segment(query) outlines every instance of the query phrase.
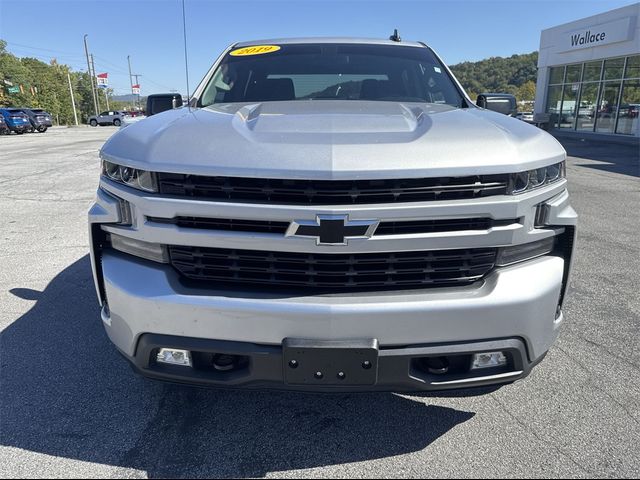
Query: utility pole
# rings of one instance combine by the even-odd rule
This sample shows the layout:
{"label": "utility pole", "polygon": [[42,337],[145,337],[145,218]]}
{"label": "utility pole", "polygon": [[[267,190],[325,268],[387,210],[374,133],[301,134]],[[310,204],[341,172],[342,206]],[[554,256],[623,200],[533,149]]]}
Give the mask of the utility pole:
{"label": "utility pole", "polygon": [[[92,82],[95,81],[96,77],[96,73],[95,69],[94,62],[93,54],[90,54],[91,63],[92,71]],[[96,84],[96,93],[95,91],[97,106],[97,111],[101,110],[100,109],[99,97],[97,92],[98,88]],[[95,114],[98,115],[98,113]]]}
{"label": "utility pole", "polygon": [[75,121],[75,125],[78,126],[78,121],[75,104],[74,95],[71,82],[70,75],[69,71],[67,69],[67,74],[71,98],[73,109],[74,117]]}
{"label": "utility pole", "polygon": [[94,84],[94,76],[92,72],[89,56],[87,42],[87,38],[88,34],[84,34],[84,45],[87,63],[88,71],[90,79],[93,99],[94,104],[95,114],[97,117],[98,113],[98,108],[97,97]]}
{"label": "utility pole", "polygon": [[104,89],[105,96],[106,102],[106,106],[107,110],[110,110],[108,98],[108,94],[107,90],[109,89],[105,88]]}
{"label": "utility pole", "polygon": [[[58,126],[60,125],[59,114],[59,107],[60,106],[56,107],[56,114],[55,112],[56,118],[56,122]],[[54,103],[54,105],[58,105],[57,99],[57,95],[55,91],[53,91]]]}
{"label": "utility pole", "polygon": [[[131,70],[130,56],[128,54],[127,58],[128,62],[128,67],[130,80],[131,94],[134,95],[133,88],[133,80]],[[138,102],[134,102],[134,104],[136,103]]]}
{"label": "utility pole", "polygon": [[130,57],[128,54],[127,58],[128,62],[128,66],[130,81],[131,92],[133,96],[133,83],[131,69]]}
{"label": "utility pole", "polygon": [[[139,86],[139,84],[138,77],[143,75],[137,74],[133,74],[133,77],[134,75],[136,79],[136,83],[135,84]],[[139,109],[140,107],[140,93],[138,93],[137,96],[137,103]]]}

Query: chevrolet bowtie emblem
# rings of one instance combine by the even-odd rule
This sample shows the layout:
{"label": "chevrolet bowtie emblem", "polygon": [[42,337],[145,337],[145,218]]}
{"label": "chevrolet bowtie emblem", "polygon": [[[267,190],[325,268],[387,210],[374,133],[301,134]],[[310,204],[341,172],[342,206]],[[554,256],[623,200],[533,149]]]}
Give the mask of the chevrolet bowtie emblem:
{"label": "chevrolet bowtie emblem", "polygon": [[349,221],[349,216],[345,214],[343,215],[317,215],[315,221],[309,220],[296,220],[291,223],[285,234],[287,236],[315,238],[317,245],[347,245],[348,239],[365,238],[370,238],[373,234],[379,224],[379,220],[359,220]]}

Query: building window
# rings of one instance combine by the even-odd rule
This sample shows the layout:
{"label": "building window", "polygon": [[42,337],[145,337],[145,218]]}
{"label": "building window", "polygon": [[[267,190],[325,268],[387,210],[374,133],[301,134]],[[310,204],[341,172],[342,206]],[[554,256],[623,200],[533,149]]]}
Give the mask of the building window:
{"label": "building window", "polygon": [[559,84],[563,83],[564,79],[564,66],[560,67],[552,67],[550,70],[550,79],[549,83],[552,84]]}
{"label": "building window", "polygon": [[639,116],[640,112],[640,79],[632,79],[623,81],[622,93],[616,129],[616,133],[621,134],[640,136],[640,120]]}
{"label": "building window", "polygon": [[602,61],[597,61],[595,62],[590,62],[586,63],[584,67],[584,71],[583,80],[586,81],[600,81],[601,77],[602,67]]}
{"label": "building window", "polygon": [[592,131],[602,133],[640,136],[640,55],[627,57],[613,58],[583,63],[551,67],[549,73],[545,111],[549,116],[550,125],[555,128],[572,129],[585,132]]}
{"label": "building window", "polygon": [[565,84],[563,91],[563,98],[558,127],[561,128],[566,128],[573,129],[576,120],[577,106],[577,100],[580,83],[573,83],[571,84]]}
{"label": "building window", "polygon": [[625,58],[618,58],[614,59],[609,59],[605,60],[604,73],[604,80],[609,80],[620,79],[623,77],[624,63]]}
{"label": "building window", "polygon": [[580,82],[583,64],[579,64],[575,65],[568,65],[566,68],[566,76],[565,83],[573,83]]}
{"label": "building window", "polygon": [[613,133],[615,125],[617,110],[617,102],[620,91],[620,82],[604,82],[596,116],[596,132],[603,133]]}
{"label": "building window", "polygon": [[549,86],[547,97],[546,112],[550,118],[550,123],[554,126],[558,125],[560,111],[561,107],[562,97],[562,85]]}
{"label": "building window", "polygon": [[596,106],[598,98],[600,83],[596,82],[582,83],[576,129],[580,131],[594,131],[596,113]]}
{"label": "building window", "polygon": [[636,78],[640,78],[640,55],[632,57],[629,57],[627,61],[627,65],[626,69],[625,78],[630,79]]}

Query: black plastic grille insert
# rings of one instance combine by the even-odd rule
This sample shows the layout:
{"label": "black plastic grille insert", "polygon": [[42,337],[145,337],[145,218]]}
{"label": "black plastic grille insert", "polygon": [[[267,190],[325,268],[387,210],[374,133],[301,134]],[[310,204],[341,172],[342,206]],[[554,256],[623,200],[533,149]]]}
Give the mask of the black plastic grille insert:
{"label": "black plastic grille insert", "polygon": [[357,180],[313,180],[204,176],[159,172],[158,176],[159,192],[163,194],[209,200],[245,203],[267,203],[297,205],[324,205],[389,203],[467,199],[506,194],[509,175],[480,175],[476,176],[403,179]]}
{"label": "black plastic grille insert", "polygon": [[334,290],[367,289],[381,290],[402,287],[420,287],[469,284],[480,279],[493,269],[498,248],[484,248],[386,253],[342,254],[326,254],[264,251],[177,246],[169,246],[171,264],[180,274],[188,279],[223,286],[232,283],[247,285],[267,285],[277,287],[297,287]]}

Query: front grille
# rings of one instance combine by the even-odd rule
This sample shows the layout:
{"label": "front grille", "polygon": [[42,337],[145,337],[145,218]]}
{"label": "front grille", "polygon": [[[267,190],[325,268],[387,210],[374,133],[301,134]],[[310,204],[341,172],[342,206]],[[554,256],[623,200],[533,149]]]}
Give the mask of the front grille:
{"label": "front grille", "polygon": [[[489,218],[464,218],[460,219],[438,219],[411,221],[395,221],[381,222],[373,235],[394,235],[426,233],[487,230],[494,227],[510,225],[519,221],[517,219],[501,220],[496,220]],[[238,231],[260,233],[271,233],[284,235],[290,224],[286,222],[259,220],[243,220],[215,218],[181,216],[169,219],[154,217],[147,217],[148,220],[156,223],[171,224],[184,228],[223,231]]]}
{"label": "front grille", "polygon": [[465,285],[480,279],[493,269],[498,248],[483,248],[433,251],[351,254],[329,254],[278,252],[179,246],[169,246],[171,265],[183,276],[191,280],[220,287],[229,284],[257,285],[277,287],[295,287],[336,290],[372,289],[381,290],[385,289],[455,285]]}
{"label": "front grille", "polygon": [[515,219],[505,220],[496,220],[489,218],[464,218],[460,219],[440,219],[409,221],[403,221],[381,222],[373,235],[394,235],[445,232],[483,230],[487,230],[494,227],[504,226],[519,222]]}
{"label": "front grille", "polygon": [[156,223],[171,224],[184,228],[190,228],[207,230],[228,231],[238,231],[258,233],[277,233],[284,234],[289,226],[288,222],[267,221],[255,220],[245,220],[231,219],[181,216],[170,219],[153,217],[147,217],[148,220]]}
{"label": "front grille", "polygon": [[358,180],[321,180],[269,179],[234,177],[215,177],[168,173],[158,173],[159,192],[163,194],[202,199],[246,203],[264,203],[298,205],[321,205],[366,204],[471,199],[495,195],[503,195],[507,193],[509,175],[492,175],[406,179]]}

